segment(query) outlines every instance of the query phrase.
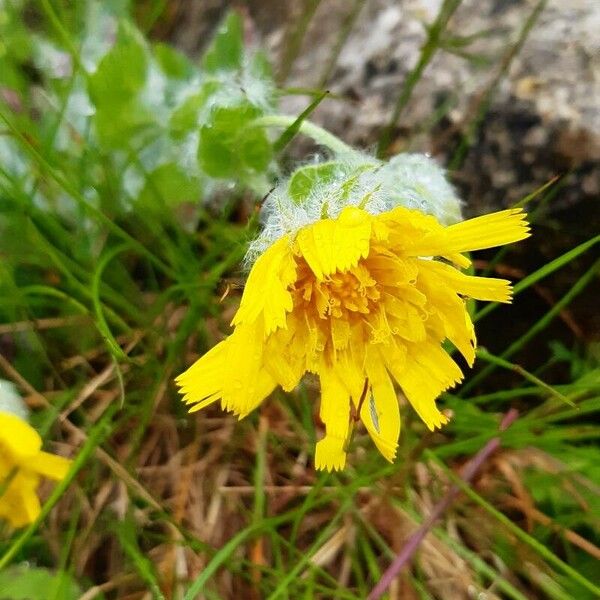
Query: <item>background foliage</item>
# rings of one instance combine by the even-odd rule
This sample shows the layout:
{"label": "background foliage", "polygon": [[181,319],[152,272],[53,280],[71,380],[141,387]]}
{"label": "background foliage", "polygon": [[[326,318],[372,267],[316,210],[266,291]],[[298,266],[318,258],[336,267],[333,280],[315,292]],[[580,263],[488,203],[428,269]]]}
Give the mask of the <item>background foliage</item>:
{"label": "background foliage", "polygon": [[[160,2],[136,21],[134,7],[124,2],[0,1],[0,363],[5,378],[16,382],[33,410],[32,419],[51,446],[76,458],[70,480],[48,496],[43,518],[27,530],[0,535],[0,598],[185,598],[363,598],[466,460],[497,432],[499,416],[513,406],[521,410],[520,418],[502,437],[503,450],[495,455],[470,491],[460,497],[423,544],[411,569],[400,577],[389,593],[398,598],[596,598],[598,593],[600,452],[597,446],[600,376],[598,345],[581,343],[574,335],[547,335],[553,321],[575,319],[567,307],[597,279],[599,264],[590,259],[600,237],[585,240],[518,279],[515,303],[533,301],[547,288],[563,292],[556,279],[566,266],[578,275],[560,297],[553,296],[537,319],[520,317],[520,328],[506,346],[495,333],[515,314],[510,307],[474,308],[483,335],[478,367],[463,387],[440,400],[454,418],[445,430],[432,434],[403,406],[403,431],[398,463],[389,466],[358,431],[349,468],[341,474],[314,473],[310,453],[319,434],[313,423],[318,391],[310,379],[292,395],[277,394],[256,414],[239,424],[216,409],[188,418],[178,399],[171,379],[224,334],[237,303],[243,274],[239,265],[248,241],[257,233],[257,206],[282,173],[283,151],[297,130],[292,126],[279,139],[256,121],[276,113],[279,96],[265,53],[246,47],[241,13],[230,13],[198,61],[147,35]],[[528,246],[478,260],[481,268],[507,274]],[[558,190],[550,184],[523,199],[534,221]],[[313,167],[306,164],[292,180],[298,192],[313,182]],[[532,342],[544,345],[545,356],[526,351]],[[307,103],[324,98],[321,90],[308,91]]]}

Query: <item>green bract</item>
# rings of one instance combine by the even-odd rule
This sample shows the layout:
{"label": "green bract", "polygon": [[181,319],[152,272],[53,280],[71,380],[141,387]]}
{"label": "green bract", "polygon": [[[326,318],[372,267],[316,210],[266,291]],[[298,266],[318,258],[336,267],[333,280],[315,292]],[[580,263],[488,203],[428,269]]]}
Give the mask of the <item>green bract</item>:
{"label": "green bract", "polygon": [[401,206],[432,215],[443,225],[450,225],[461,220],[461,202],[446,179],[444,170],[431,158],[422,154],[400,154],[385,162],[356,151],[335,154],[332,159],[302,166],[294,171],[287,180],[282,181],[269,196],[263,206],[262,212],[264,228],[260,235],[250,246],[246,260],[250,264],[264,250],[283,235],[290,234],[325,217],[337,217],[346,206],[358,206],[375,215]]}

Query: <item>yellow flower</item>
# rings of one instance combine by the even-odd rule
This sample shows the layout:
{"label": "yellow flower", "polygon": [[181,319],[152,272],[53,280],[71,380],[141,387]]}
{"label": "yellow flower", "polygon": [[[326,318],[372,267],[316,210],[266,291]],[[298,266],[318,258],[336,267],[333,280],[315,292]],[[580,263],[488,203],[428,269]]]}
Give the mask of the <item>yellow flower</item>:
{"label": "yellow flower", "polygon": [[315,461],[317,469],[341,469],[345,466],[347,444],[354,416],[361,419],[380,452],[390,461],[394,460],[400,429],[399,405],[394,388],[394,380],[430,430],[448,422],[435,405],[437,396],[463,379],[460,368],[441,346],[448,339],[472,366],[475,356],[475,332],[465,304],[465,297],[491,301],[511,302],[511,286],[507,280],[470,276],[460,271],[471,263],[462,253],[515,242],[530,235],[524,213],[519,209],[506,210],[444,227],[434,217],[401,207],[376,215],[351,205],[343,209],[338,219],[322,219],[276,241],[257,259],[249,275],[238,312],[233,319],[234,331],[176,379],[186,402],[196,411],[220,399],[222,407],[243,418],[279,385],[286,391],[293,389],[306,371],[318,374],[321,385],[320,416],[327,433],[317,444]]}
{"label": "yellow flower", "polygon": [[36,492],[41,476],[56,480],[64,479],[70,465],[70,460],[41,451],[42,440],[39,435],[27,422],[12,414],[0,412],[0,517],[9,521],[13,527],[21,527],[35,520],[40,512],[40,503]]}

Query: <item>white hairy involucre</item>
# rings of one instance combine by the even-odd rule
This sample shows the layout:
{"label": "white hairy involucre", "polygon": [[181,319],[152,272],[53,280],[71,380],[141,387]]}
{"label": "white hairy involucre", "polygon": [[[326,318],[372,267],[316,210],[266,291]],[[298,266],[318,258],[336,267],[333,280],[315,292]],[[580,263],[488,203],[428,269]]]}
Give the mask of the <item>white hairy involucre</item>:
{"label": "white hairy involucre", "polygon": [[0,412],[11,414],[18,417],[23,420],[28,421],[28,410],[26,405],[13,384],[5,380],[0,380]]}
{"label": "white hairy involucre", "polygon": [[267,198],[261,210],[262,230],[258,237],[250,244],[245,260],[246,266],[250,267],[259,255],[278,239],[285,235],[293,236],[298,230],[325,217],[336,218],[345,206],[359,206],[375,216],[399,206],[417,210],[433,216],[445,226],[462,220],[460,200],[446,178],[444,169],[439,166],[436,161],[424,154],[400,154],[385,162],[358,152],[344,155],[338,155],[333,158],[334,172],[330,180],[316,184],[307,197],[298,202],[289,195],[289,179],[282,181]]}

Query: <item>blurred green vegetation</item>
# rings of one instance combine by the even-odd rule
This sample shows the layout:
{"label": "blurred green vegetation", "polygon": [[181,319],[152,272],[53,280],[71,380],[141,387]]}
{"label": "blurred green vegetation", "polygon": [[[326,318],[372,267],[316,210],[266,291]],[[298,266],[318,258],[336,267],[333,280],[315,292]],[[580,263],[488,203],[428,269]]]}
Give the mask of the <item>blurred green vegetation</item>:
{"label": "blurred green vegetation", "polygon": [[[158,598],[365,598],[409,530],[422,520],[456,468],[498,432],[499,414],[516,404],[522,416],[502,437],[503,447],[474,489],[457,501],[400,582],[403,598],[459,598],[462,590],[504,598],[598,598],[600,429],[595,421],[600,410],[600,359],[598,347],[547,340],[553,358],[530,372],[510,362],[515,352],[537,336],[599,275],[597,262],[509,348],[480,352],[481,370],[461,389],[440,400],[454,414],[450,426],[432,435],[405,409],[398,463],[388,466],[359,431],[354,440],[355,457],[343,474],[313,473],[307,456],[317,435],[313,421],[316,393],[309,382],[292,395],[276,393],[263,411],[236,425],[217,411],[188,418],[171,379],[228,329],[247,242],[257,233],[256,209],[279,175],[278,152],[297,130],[278,141],[254,122],[277,111],[278,95],[265,54],[245,48],[241,14],[230,12],[199,62],[142,33],[124,0],[63,2],[0,1],[0,348],[4,377],[15,380],[35,410],[32,419],[47,438],[72,449],[76,456],[72,485],[49,497],[44,513],[51,515],[24,531],[0,535],[0,598],[74,598],[88,588],[88,598],[137,598],[146,590]],[[599,236],[572,249],[517,283],[515,300],[598,246]],[[314,167],[304,166],[292,179],[294,194],[301,195],[315,182]],[[506,374],[503,390],[486,386],[492,369]],[[561,381],[545,376],[556,364],[567,366]],[[475,314],[493,320],[510,306]],[[545,189],[525,201],[543,200]],[[325,164],[317,177],[328,176]]]}

